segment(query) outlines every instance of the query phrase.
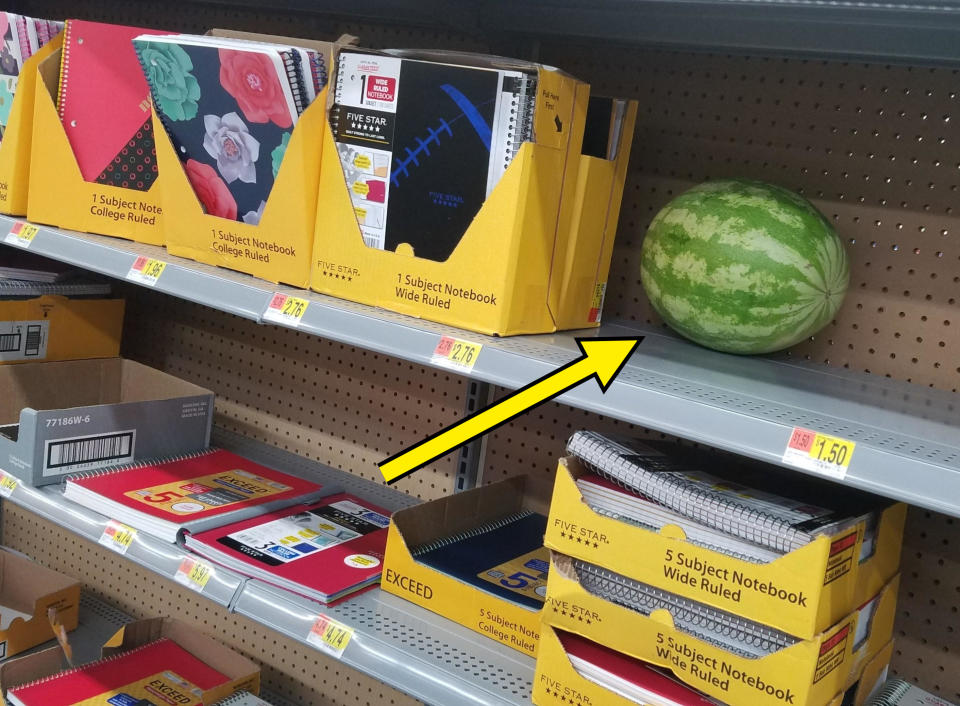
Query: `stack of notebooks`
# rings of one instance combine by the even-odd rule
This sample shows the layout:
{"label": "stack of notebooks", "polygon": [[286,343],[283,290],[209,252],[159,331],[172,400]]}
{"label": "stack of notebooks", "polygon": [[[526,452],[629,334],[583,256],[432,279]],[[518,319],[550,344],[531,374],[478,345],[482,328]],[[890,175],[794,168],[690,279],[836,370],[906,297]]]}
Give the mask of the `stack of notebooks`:
{"label": "stack of notebooks", "polygon": [[111,292],[110,284],[85,275],[72,266],[42,257],[26,251],[7,248],[0,252],[0,299],[36,297],[46,295],[56,295],[74,297],[97,297],[108,296]]}
{"label": "stack of notebooks", "polygon": [[294,127],[300,115],[323,90],[328,73],[323,55],[311,49],[228,38],[179,34],[164,36],[145,34],[132,39],[157,114],[171,140],[205,213],[254,225],[259,223]]}
{"label": "stack of notebooks", "polygon": [[115,656],[10,689],[7,693],[7,700],[11,706],[69,706],[75,704],[100,704],[114,706],[132,706],[175,703],[181,706],[202,706],[202,692],[227,683],[229,679],[169,639],[164,638]]}
{"label": "stack of notebooks", "polygon": [[20,73],[24,62],[46,44],[63,29],[63,23],[30,17],[10,12],[0,12],[0,140],[6,130]]}

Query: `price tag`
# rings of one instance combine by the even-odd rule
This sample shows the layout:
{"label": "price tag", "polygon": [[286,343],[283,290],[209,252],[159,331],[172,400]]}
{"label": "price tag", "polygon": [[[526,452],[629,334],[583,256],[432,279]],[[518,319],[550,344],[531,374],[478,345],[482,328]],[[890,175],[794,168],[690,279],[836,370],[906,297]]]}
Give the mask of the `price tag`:
{"label": "price tag", "polygon": [[836,479],[842,479],[846,476],[856,445],[853,441],[820,433],[810,430],[798,427],[794,428],[782,459],[782,463],[821,474]]}
{"label": "price tag", "polygon": [[167,264],[160,260],[148,258],[143,256],[138,256],[126,275],[126,279],[136,282],[143,285],[152,287],[156,285]]}
{"label": "price tag", "polygon": [[210,579],[214,572],[213,567],[206,563],[191,557],[184,557],[179,566],[174,576],[175,581],[192,589],[198,592],[202,592]]}
{"label": "price tag", "polygon": [[309,304],[307,300],[275,292],[263,316],[264,320],[295,328],[299,327],[303,316]]}
{"label": "price tag", "polygon": [[9,498],[17,487],[18,483],[17,479],[9,475],[2,471],[0,471],[0,497]]}
{"label": "price tag", "polygon": [[5,238],[6,243],[18,246],[24,248],[29,248],[34,238],[39,231],[38,226],[20,221],[18,221],[13,224],[10,231]]}
{"label": "price tag", "polygon": [[433,364],[461,371],[470,371],[474,366],[482,349],[483,345],[447,336],[442,336],[433,353],[431,360]]}
{"label": "price tag", "polygon": [[110,520],[105,528],[103,533],[97,542],[102,545],[108,547],[124,556],[137,533],[137,530],[114,520]]}
{"label": "price tag", "polygon": [[342,656],[353,635],[352,629],[322,614],[317,617],[307,637],[307,641],[327,653],[338,658]]}

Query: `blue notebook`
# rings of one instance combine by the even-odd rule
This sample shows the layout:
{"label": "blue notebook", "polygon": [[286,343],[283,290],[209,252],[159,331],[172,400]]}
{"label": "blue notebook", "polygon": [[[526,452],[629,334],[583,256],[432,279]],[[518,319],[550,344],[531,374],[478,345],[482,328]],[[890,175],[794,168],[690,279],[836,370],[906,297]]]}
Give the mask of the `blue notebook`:
{"label": "blue notebook", "polygon": [[543,606],[549,565],[549,553],[542,545],[547,522],[546,516],[529,511],[522,511],[456,535],[445,537],[415,548],[411,552],[417,561],[502,598],[539,610]]}

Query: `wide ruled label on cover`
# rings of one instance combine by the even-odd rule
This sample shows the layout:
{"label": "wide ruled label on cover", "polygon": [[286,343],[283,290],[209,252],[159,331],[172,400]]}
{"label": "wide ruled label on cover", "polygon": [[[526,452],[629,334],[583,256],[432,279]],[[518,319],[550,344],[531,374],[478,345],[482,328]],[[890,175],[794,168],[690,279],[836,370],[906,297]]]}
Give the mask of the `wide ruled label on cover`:
{"label": "wide ruled label on cover", "polygon": [[137,530],[124,524],[111,519],[107,524],[101,536],[97,542],[123,555],[125,555],[137,533]]}
{"label": "wide ruled label on cover", "polygon": [[[288,563],[381,529],[388,527],[390,518],[351,501],[340,501],[328,505],[248,528],[221,538],[219,542],[269,566],[277,566]],[[361,560],[356,560],[353,568],[372,568]]]}
{"label": "wide ruled label on cover", "polygon": [[308,300],[279,293],[275,293],[263,315],[263,320],[295,328],[299,326],[309,304]]}
{"label": "wide ruled label on cover", "polygon": [[837,479],[842,479],[846,476],[856,445],[853,441],[820,433],[807,429],[797,427],[793,429],[789,442],[782,458],[784,464],[792,466]]}
{"label": "wide ruled label on cover", "polygon": [[187,516],[207,510],[244,502],[254,498],[266,498],[290,490],[290,486],[267,479],[246,471],[238,469],[196,477],[186,482],[174,482],[153,486],[124,493],[129,498],[178,516]]}
{"label": "wide ruled label on cover", "polygon": [[214,572],[214,568],[210,564],[192,557],[184,557],[175,573],[174,578],[175,581],[196,591],[202,592],[209,581]]}
{"label": "wide ruled label on cover", "polygon": [[202,706],[202,690],[174,672],[167,670],[158,672],[116,689],[107,690],[95,697],[75,702],[75,706],[168,706]]}
{"label": "wide ruled label on cover", "polygon": [[149,258],[142,256],[138,256],[131,267],[126,276],[126,279],[139,283],[139,284],[152,287],[156,285],[166,266],[166,263],[160,260]]}
{"label": "wide ruled label on cover", "polygon": [[515,592],[541,601],[545,601],[549,564],[549,550],[543,546],[509,561],[477,574],[478,578],[503,587]]}
{"label": "wide ruled label on cover", "polygon": [[353,630],[325,615],[320,614],[315,620],[307,637],[307,642],[317,647],[323,651],[337,658],[341,657],[353,635]]}
{"label": "wide ruled label on cover", "polygon": [[18,483],[17,479],[0,470],[0,497],[9,498],[17,487]]}
{"label": "wide ruled label on cover", "polygon": [[431,361],[434,365],[445,367],[460,371],[472,371],[482,349],[483,345],[447,336],[442,336],[432,354]]}
{"label": "wide ruled label on cover", "polygon": [[32,224],[27,223],[20,221],[16,221],[5,238],[5,243],[24,248],[29,248],[34,238],[39,231],[38,227]]}

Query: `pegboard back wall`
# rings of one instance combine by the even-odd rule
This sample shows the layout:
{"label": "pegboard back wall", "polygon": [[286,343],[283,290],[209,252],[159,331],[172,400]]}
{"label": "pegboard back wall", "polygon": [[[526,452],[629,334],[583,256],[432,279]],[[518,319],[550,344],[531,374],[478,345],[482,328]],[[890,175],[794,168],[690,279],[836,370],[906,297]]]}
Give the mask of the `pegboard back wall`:
{"label": "pegboard back wall", "polygon": [[414,706],[420,702],[350,668],[316,650],[310,649],[245,617],[233,613],[169,579],[163,578],[116,556],[112,551],[76,535],[9,502],[3,502],[0,526],[2,540],[5,545],[26,554],[43,565],[80,580],[84,588],[135,618],[167,616],[186,622],[226,643],[262,666],[262,686],[300,706]]}

